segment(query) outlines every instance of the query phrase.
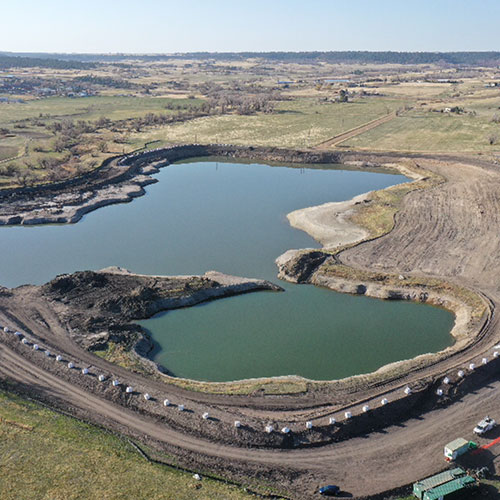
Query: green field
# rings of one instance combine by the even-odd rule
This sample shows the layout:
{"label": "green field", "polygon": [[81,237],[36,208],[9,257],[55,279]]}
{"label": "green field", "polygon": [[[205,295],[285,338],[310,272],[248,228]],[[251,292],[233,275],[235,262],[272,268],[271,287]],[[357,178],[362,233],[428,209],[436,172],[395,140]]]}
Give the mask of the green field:
{"label": "green field", "polygon": [[[203,101],[198,99],[187,99],[140,97],[107,97],[74,98],[62,97],[39,99],[30,99],[20,102],[0,103],[0,162],[14,157],[19,153],[23,156],[11,162],[11,170],[6,170],[9,162],[0,163],[0,186],[8,187],[49,182],[54,180],[71,177],[94,168],[111,155],[130,151],[144,145],[128,137],[123,128],[117,128],[118,120],[141,118],[149,114],[162,115],[175,115],[181,109],[185,111],[199,107]],[[78,141],[66,141],[63,151],[55,152],[57,137],[65,134],[55,134],[50,125],[57,122],[62,123],[94,122],[104,117],[113,121],[105,126],[100,125],[98,131],[80,134]],[[60,161],[50,169],[47,162]]]}
{"label": "green field", "polygon": [[[94,168],[112,154],[127,152],[143,147],[145,143],[156,141],[154,146],[183,143],[212,143],[289,148],[312,148],[329,139],[394,111],[407,109],[394,119],[337,144],[338,149],[426,152],[469,152],[496,153],[500,151],[500,97],[498,91],[474,87],[453,98],[449,86],[444,88],[440,100],[434,99],[441,86],[416,84],[385,87],[380,89],[397,89],[400,94],[351,97],[348,103],[334,102],[330,91],[309,89],[309,96],[290,95],[288,99],[275,102],[275,110],[271,113],[240,114],[234,112],[220,114],[216,111],[208,116],[161,125],[153,122],[136,127],[130,122],[117,126],[118,120],[135,119],[153,113],[157,115],[174,114],[180,109],[191,109],[204,103],[201,99],[156,97],[106,96],[79,98],[62,97],[27,100],[23,103],[0,103],[0,127],[8,130],[9,134],[0,140],[0,161],[11,157],[27,148],[28,154],[13,162],[14,173],[1,169],[0,184],[6,187],[29,183],[35,184],[72,176]],[[52,122],[79,121],[94,122],[104,117],[114,121],[96,131],[82,134],[78,144],[66,148],[63,155],[54,152],[57,135],[45,127]],[[42,166],[44,160],[60,160],[59,171]],[[465,111],[461,114],[437,112],[442,109],[459,106]]]}
{"label": "green field", "polygon": [[2,145],[1,147],[0,145],[0,161],[8,159],[17,156],[18,152],[18,148],[13,146]]}
{"label": "green field", "polygon": [[156,139],[169,143],[187,143],[191,142],[206,143],[226,143],[242,145],[254,145],[296,148],[311,147],[334,136],[385,115],[403,105],[401,101],[392,99],[372,98],[358,99],[349,103],[320,102],[317,98],[302,98],[295,100],[278,103],[275,113],[248,116],[234,115],[213,116],[151,130],[135,136],[138,143]]}
{"label": "green field", "polygon": [[23,103],[0,103],[0,127],[24,119],[37,118],[41,115],[47,116],[51,119],[62,119],[66,118],[88,120],[95,120],[104,117],[114,120],[144,116],[148,113],[171,113],[175,111],[165,108],[171,104],[175,106],[198,106],[202,101],[198,99],[181,99],[148,97],[110,96],[77,98],[61,97],[28,100]]}
{"label": "green field", "polygon": [[[395,119],[341,143],[343,147],[356,149],[440,152],[495,152],[500,151],[500,125],[493,121],[494,116],[499,113],[500,97],[481,100],[467,100],[451,103],[443,103],[440,108],[460,105],[467,111],[463,114],[445,113],[418,110],[412,110]],[[495,143],[490,145],[490,137],[496,137]]]}
{"label": "green field", "polygon": [[95,427],[64,416],[0,390],[0,499],[5,500],[70,500],[74,499],[97,500],[115,499],[216,500],[242,500],[256,497],[235,486],[204,478],[200,481],[193,479],[190,473],[182,472],[170,467],[148,463],[125,441]]}

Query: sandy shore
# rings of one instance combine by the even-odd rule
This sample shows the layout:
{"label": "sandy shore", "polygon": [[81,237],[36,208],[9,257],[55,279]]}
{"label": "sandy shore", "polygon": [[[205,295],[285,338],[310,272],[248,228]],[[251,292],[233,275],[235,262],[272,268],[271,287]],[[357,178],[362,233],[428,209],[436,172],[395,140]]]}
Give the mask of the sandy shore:
{"label": "sandy shore", "polygon": [[348,244],[354,243],[368,237],[368,232],[364,229],[350,222],[349,219],[353,212],[356,206],[365,201],[370,193],[365,193],[346,201],[325,203],[321,205],[297,210],[292,212],[287,215],[290,225],[307,233],[316,240],[322,244],[324,248],[331,249]]}
{"label": "sandy shore", "polygon": [[[369,236],[369,232],[349,220],[356,208],[367,200],[372,192],[367,192],[354,197],[349,200],[338,202],[331,202],[316,206],[299,209],[289,213],[287,217],[291,226],[305,232],[321,244],[325,249],[329,250],[361,241]],[[385,167],[393,169],[412,180],[421,180],[425,177],[420,173],[407,167],[400,163],[384,163]],[[363,161],[346,161],[345,164],[363,168]]]}

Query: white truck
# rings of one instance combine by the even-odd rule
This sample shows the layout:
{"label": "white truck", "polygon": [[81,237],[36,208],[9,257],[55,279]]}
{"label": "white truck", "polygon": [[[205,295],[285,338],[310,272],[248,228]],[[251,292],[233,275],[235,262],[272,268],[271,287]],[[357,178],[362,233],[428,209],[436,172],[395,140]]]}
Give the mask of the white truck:
{"label": "white truck", "polygon": [[495,420],[487,416],[477,424],[473,431],[477,434],[481,435],[489,431],[495,427],[497,425]]}

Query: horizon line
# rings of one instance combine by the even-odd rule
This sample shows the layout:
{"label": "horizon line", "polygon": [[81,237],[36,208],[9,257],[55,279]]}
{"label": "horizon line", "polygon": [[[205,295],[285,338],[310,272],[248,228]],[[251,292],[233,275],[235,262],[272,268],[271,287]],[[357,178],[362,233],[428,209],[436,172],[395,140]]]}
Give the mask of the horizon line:
{"label": "horizon line", "polygon": [[289,51],[285,50],[242,50],[232,51],[228,50],[222,51],[198,50],[194,51],[156,52],[89,52],[75,51],[71,52],[55,51],[46,52],[44,51],[4,51],[0,50],[0,54],[16,54],[20,55],[24,54],[73,55],[129,55],[152,56],[170,56],[190,54],[277,54],[281,53],[290,54],[332,53],[368,53],[372,54],[383,53],[412,54],[448,54],[473,53],[477,54],[488,53],[500,54],[500,50],[454,50],[450,51],[432,50],[421,51],[401,50],[307,50],[301,51],[293,50]]}

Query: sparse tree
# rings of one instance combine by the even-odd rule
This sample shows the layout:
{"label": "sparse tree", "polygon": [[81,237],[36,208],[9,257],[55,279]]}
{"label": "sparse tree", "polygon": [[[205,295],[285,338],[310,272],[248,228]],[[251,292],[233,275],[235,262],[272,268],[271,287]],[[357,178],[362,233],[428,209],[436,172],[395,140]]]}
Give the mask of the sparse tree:
{"label": "sparse tree", "polygon": [[0,168],[0,175],[8,177],[12,177],[16,175],[20,170],[20,166],[17,163],[13,162],[5,165],[1,165]]}
{"label": "sparse tree", "polygon": [[104,117],[100,117],[95,123],[96,127],[99,128],[106,128],[110,125],[111,121],[109,118]]}
{"label": "sparse tree", "polygon": [[69,143],[68,138],[61,135],[58,135],[55,140],[54,143],[54,150],[57,152],[61,152],[69,146]]}
{"label": "sparse tree", "polygon": [[348,102],[348,91],[343,89],[341,89],[339,93],[338,100],[340,102]]}

